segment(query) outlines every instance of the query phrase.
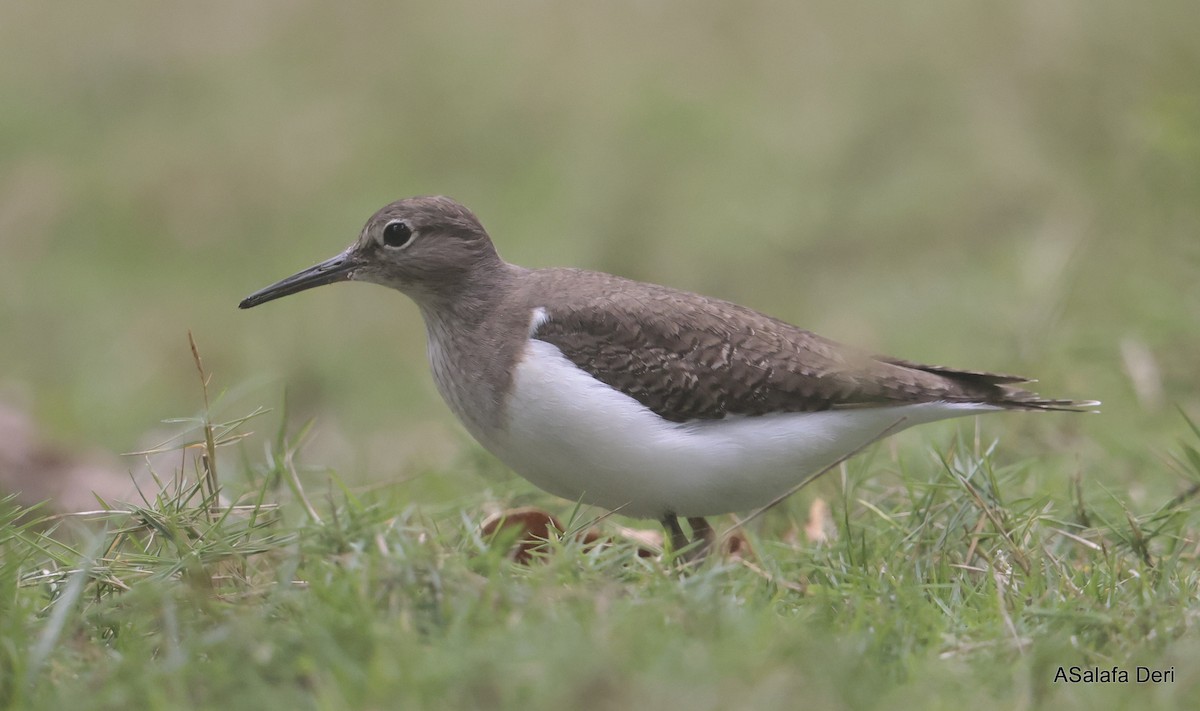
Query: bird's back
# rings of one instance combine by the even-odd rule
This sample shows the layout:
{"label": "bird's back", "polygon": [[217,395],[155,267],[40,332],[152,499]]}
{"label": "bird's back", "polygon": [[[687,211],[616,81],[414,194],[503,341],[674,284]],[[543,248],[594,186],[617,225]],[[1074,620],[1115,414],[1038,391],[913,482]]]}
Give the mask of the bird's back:
{"label": "bird's back", "polygon": [[1016,409],[1082,409],[1091,404],[1042,398],[1013,384],[1027,380],[1016,376],[931,366],[884,356],[873,356],[734,303],[657,285],[638,282],[607,274],[573,269],[547,269],[531,272],[518,297],[532,309],[543,308],[545,313],[531,335],[556,347],[576,366],[670,421],[721,419],[726,416],[901,405],[928,402],[982,403]]}

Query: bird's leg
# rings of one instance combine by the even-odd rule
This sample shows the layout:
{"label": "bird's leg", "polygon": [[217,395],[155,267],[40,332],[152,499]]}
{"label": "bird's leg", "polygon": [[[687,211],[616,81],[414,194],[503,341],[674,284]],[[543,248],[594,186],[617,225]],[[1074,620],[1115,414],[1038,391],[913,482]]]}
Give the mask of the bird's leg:
{"label": "bird's leg", "polygon": [[692,530],[692,539],[689,548],[685,554],[688,563],[698,563],[704,560],[710,552],[715,542],[716,533],[704,517],[689,517],[687,520]]}
{"label": "bird's leg", "polygon": [[715,540],[715,532],[704,517],[691,517],[687,519],[693,535],[691,541],[684,535],[677,516],[673,514],[665,514],[660,521],[668,533],[672,544],[672,548],[676,554],[683,553],[682,559],[691,565],[705,559]]}
{"label": "bird's leg", "polygon": [[677,553],[687,547],[689,543],[681,528],[677,516],[671,513],[667,513],[661,519],[661,523],[666,530],[669,536],[673,550]]}
{"label": "bird's leg", "polygon": [[692,541],[702,541],[701,550],[707,550],[715,543],[716,535],[714,530],[704,517],[689,517],[687,520],[692,530]]}

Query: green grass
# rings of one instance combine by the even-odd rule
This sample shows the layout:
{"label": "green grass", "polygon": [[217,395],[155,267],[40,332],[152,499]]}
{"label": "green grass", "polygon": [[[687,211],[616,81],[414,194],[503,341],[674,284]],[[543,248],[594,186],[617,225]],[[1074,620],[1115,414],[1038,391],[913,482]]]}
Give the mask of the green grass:
{"label": "green grass", "polygon": [[[506,542],[483,540],[477,524],[495,496],[486,492],[444,507],[415,504],[404,483],[355,491],[335,478],[298,471],[298,447],[282,429],[270,442],[245,434],[255,415],[216,424],[198,417],[177,446],[188,453],[188,468],[165,476],[163,493],[139,505],[89,515],[86,525],[46,529],[50,522],[6,504],[0,526],[0,708],[521,708],[686,706],[692,708],[962,708],[1122,708],[1130,704],[1186,709],[1200,689],[1197,640],[1200,449],[1183,444],[1171,467],[1181,494],[1136,513],[1122,497],[1080,479],[1052,494],[1041,493],[1033,464],[998,466],[994,451],[965,436],[917,464],[879,457],[879,448],[820,481],[806,495],[828,497],[832,537],[824,543],[798,543],[789,531],[802,518],[791,501],[748,527],[754,553],[746,558],[714,556],[697,568],[684,569],[670,557],[645,557],[618,536],[600,546],[586,546],[569,533],[591,522],[591,511],[577,511],[531,565],[510,561]],[[1134,673],[1137,666],[1175,671],[1170,684],[1072,685],[1054,681],[1058,667],[1115,667]],[[248,457],[266,443],[266,459]]]}

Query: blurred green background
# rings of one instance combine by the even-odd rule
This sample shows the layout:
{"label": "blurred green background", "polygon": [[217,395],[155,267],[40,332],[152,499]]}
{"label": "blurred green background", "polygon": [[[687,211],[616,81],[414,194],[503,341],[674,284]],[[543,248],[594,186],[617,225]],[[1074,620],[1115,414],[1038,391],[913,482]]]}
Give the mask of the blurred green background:
{"label": "blurred green background", "polygon": [[1041,0],[1014,2],[529,2],[2,3],[0,24],[0,397],[28,409],[56,438],[123,451],[137,448],[161,418],[194,413],[200,399],[185,333],[192,328],[230,416],[289,398],[290,419],[319,418],[306,459],[358,480],[392,478],[459,460],[466,439],[432,389],[419,314],[402,295],[367,285],[337,285],[241,313],[235,305],[247,293],[343,249],[376,207],[404,195],[451,194],[477,211],[507,259],[528,266],[570,265],[610,271],[741,302],[834,338],[915,360],[1036,375],[1046,395],[1104,400],[1102,416],[988,417],[984,432],[1003,438],[1006,458],[1058,458],[1106,485],[1168,491],[1177,485],[1160,463],[1186,429],[1174,406],[1200,416],[1200,4],[1190,0],[1137,3]]}

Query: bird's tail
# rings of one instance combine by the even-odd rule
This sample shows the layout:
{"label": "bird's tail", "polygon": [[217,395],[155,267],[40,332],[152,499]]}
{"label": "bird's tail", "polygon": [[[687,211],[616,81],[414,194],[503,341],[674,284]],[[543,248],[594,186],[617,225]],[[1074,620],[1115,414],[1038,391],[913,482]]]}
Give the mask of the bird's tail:
{"label": "bird's tail", "polygon": [[1045,398],[1018,385],[1037,381],[1021,376],[951,368],[943,366],[928,365],[888,357],[890,363],[941,376],[961,386],[968,394],[963,399],[978,399],[989,404],[1009,409],[1040,411],[1097,412],[1101,402],[1096,400],[1078,400]]}

